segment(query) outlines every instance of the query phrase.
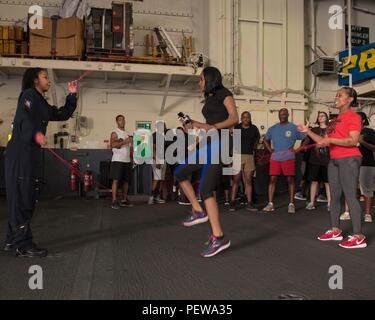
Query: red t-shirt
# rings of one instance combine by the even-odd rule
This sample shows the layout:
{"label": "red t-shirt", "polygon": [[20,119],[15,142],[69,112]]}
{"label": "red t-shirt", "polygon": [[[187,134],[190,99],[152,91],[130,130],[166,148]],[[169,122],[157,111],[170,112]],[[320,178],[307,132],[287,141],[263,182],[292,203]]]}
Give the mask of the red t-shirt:
{"label": "red t-shirt", "polygon": [[[341,139],[348,138],[351,131],[356,131],[361,132],[362,128],[362,122],[361,117],[357,113],[350,109],[346,112],[339,115],[336,119],[331,120],[327,128],[327,134],[329,138],[336,138]],[[357,156],[362,157],[361,153],[357,147],[347,147],[330,144],[330,158],[333,159],[349,157]]]}

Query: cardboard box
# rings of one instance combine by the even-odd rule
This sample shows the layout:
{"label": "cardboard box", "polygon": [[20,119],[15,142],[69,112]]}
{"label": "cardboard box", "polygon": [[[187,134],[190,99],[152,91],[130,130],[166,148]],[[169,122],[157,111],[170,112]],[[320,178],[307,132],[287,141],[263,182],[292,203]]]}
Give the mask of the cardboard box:
{"label": "cardboard box", "polygon": [[17,41],[15,45],[16,45],[16,54],[27,54],[28,52],[28,43],[25,41],[21,41],[23,42]]}
{"label": "cardboard box", "polygon": [[14,26],[8,26],[8,39],[10,40],[14,40],[15,38],[15,30]]}
{"label": "cardboard box", "polygon": [[0,26],[0,40],[4,39],[3,38],[3,26]]}
{"label": "cardboard box", "polygon": [[9,37],[8,30],[8,26],[3,26],[2,29],[2,39],[4,40],[8,40],[8,35]]}
{"label": "cardboard box", "polygon": [[19,53],[24,54],[28,54],[28,42],[26,41],[22,41],[21,44],[21,52]]}
{"label": "cardboard box", "polygon": [[23,27],[21,27],[17,26],[16,28],[15,26],[15,40],[18,41],[23,41],[24,31]]}
{"label": "cardboard box", "polygon": [[9,54],[9,40],[3,40],[3,54],[5,55]]}
{"label": "cardboard box", "polygon": [[0,54],[1,56],[4,52],[3,45],[3,40],[0,39]]}
{"label": "cardboard box", "polygon": [[43,18],[43,29],[29,30],[29,54],[32,56],[47,57],[52,56],[63,57],[82,56],[84,48],[83,33],[83,22],[76,17],[69,17],[71,18],[58,19],[54,21],[49,18]]}
{"label": "cardboard box", "polygon": [[15,40],[9,40],[9,54],[15,54],[16,52],[16,44]]}

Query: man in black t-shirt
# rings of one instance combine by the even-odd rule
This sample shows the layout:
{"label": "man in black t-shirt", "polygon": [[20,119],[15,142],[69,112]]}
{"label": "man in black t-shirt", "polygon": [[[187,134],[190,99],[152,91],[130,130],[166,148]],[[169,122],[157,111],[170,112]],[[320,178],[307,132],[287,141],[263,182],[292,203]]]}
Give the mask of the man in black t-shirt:
{"label": "man in black t-shirt", "polygon": [[375,160],[374,156],[375,148],[375,131],[372,129],[367,127],[369,124],[366,114],[362,112],[358,112],[362,119],[363,129],[362,129],[359,141],[359,149],[362,155],[362,164],[360,170],[360,175],[359,180],[360,184],[365,200],[365,222],[372,222],[372,214],[371,214],[373,198],[373,185],[375,174]]}
{"label": "man in black t-shirt", "polygon": [[[371,223],[373,220],[371,210],[372,212],[373,194],[373,184],[375,176],[375,160],[374,156],[375,148],[375,131],[372,129],[367,127],[369,124],[368,118],[364,112],[357,112],[362,119],[362,124],[363,126],[359,140],[358,145],[357,145],[362,155],[362,163],[360,168],[359,181],[361,192],[363,195],[365,203],[365,222]],[[345,203],[345,212],[340,216],[340,220],[350,220],[350,214],[349,209],[347,203]]]}
{"label": "man in black t-shirt", "polygon": [[[163,123],[164,127],[164,131],[159,127],[158,122],[156,126],[156,130],[153,134],[153,150],[154,162],[152,165],[153,176],[152,185],[152,193],[147,204],[151,205],[156,203],[159,204],[163,204],[166,202],[162,198],[162,192],[164,185],[165,178],[167,166],[166,162],[160,163],[157,156],[157,151],[161,151],[157,147],[156,142],[157,144],[157,137],[158,135],[161,141],[165,140],[164,141],[164,153],[167,146],[165,139],[165,135],[167,131],[166,125],[164,121]],[[162,156],[165,158],[163,154],[158,156]]]}
{"label": "man in black t-shirt", "polygon": [[[311,149],[306,171],[306,177],[308,182],[311,183],[310,192],[310,200],[306,207],[307,210],[315,210],[315,204],[319,183],[324,183],[326,191],[328,203],[328,210],[330,206],[330,191],[328,181],[328,164],[330,160],[329,149],[328,147],[320,147],[318,148]],[[311,129],[312,132],[322,137],[326,136],[327,127],[329,119],[327,113],[322,111],[318,113],[316,124],[320,126]],[[314,143],[311,138],[307,137],[307,144],[312,144]]]}
{"label": "man in black t-shirt", "polygon": [[258,211],[252,204],[252,194],[253,190],[252,185],[252,178],[255,170],[254,151],[260,139],[260,134],[258,128],[252,124],[250,112],[246,111],[241,114],[241,123],[235,126],[234,129],[241,130],[241,150],[240,153],[236,145],[233,146],[233,161],[240,161],[241,165],[241,171],[237,174],[234,176],[232,190],[232,197],[229,211],[236,211],[235,200],[236,196],[241,179],[241,172],[244,181],[247,200],[247,210],[252,211]]}

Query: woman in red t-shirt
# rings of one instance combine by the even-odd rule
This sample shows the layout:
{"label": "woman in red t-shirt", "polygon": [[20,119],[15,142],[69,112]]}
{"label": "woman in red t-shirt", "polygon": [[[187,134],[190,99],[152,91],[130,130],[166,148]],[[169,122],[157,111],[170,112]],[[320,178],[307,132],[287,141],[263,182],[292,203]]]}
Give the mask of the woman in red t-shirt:
{"label": "woman in red t-shirt", "polygon": [[357,198],[357,189],[359,178],[359,172],[362,160],[362,156],[357,146],[362,128],[362,122],[360,116],[351,109],[357,105],[357,92],[352,88],[348,87],[344,87],[337,91],[335,103],[337,109],[339,109],[339,115],[336,119],[331,120],[327,128],[327,135],[322,137],[314,133],[306,126],[300,125],[299,130],[307,133],[307,135],[317,143],[318,147],[329,146],[330,152],[330,161],[328,167],[328,176],[331,192],[331,208],[330,212],[332,229],[317,238],[322,241],[334,240],[339,241],[343,240],[342,231],[339,227],[341,206],[341,197],[343,192],[348,203],[352,218],[353,230],[354,235],[349,237],[347,241],[341,242],[340,246],[344,248],[364,248],[367,246],[365,237],[362,233],[362,217],[360,204]]}

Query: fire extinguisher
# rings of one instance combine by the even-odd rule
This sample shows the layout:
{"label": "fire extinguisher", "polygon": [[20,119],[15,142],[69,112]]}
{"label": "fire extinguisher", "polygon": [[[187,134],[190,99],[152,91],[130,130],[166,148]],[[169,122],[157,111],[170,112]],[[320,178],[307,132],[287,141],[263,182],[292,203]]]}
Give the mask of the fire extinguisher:
{"label": "fire extinguisher", "polygon": [[84,192],[86,192],[90,191],[92,186],[93,180],[92,172],[90,171],[85,171],[84,174]]}
{"label": "fire extinguisher", "polygon": [[74,159],[71,162],[71,164],[74,169],[71,169],[70,174],[70,189],[73,191],[77,191],[78,183],[78,178],[76,174],[76,170],[78,170],[79,164],[78,165],[78,160]]}

